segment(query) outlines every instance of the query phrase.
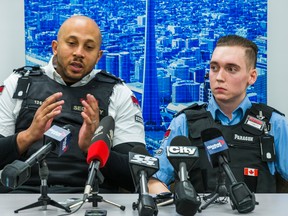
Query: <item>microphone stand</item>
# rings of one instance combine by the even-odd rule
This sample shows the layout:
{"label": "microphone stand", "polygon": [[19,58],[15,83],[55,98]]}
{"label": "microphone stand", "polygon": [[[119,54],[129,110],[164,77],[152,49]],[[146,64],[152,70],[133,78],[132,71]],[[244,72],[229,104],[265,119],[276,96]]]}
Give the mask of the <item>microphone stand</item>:
{"label": "microphone stand", "polygon": [[150,194],[149,195],[147,184],[147,177],[146,173],[142,170],[141,172],[140,179],[139,187],[140,187],[139,197],[137,201],[132,203],[132,209],[134,210],[138,209],[138,215],[141,216],[150,216],[154,215],[156,216],[158,213],[158,209],[156,204],[154,200]]}
{"label": "microphone stand", "polygon": [[44,159],[39,162],[38,161],[39,169],[39,174],[41,182],[40,190],[41,194],[41,196],[39,197],[37,202],[31,204],[21,208],[14,211],[14,213],[18,213],[19,211],[23,210],[40,206],[42,206],[42,209],[45,210],[47,209],[47,205],[51,205],[65,210],[66,212],[70,212],[72,211],[68,208],[60,204],[53,200],[47,195],[48,191],[47,179],[48,179],[49,172],[47,164],[45,160],[46,159]]}
{"label": "microphone stand", "polygon": [[104,180],[104,177],[100,171],[98,169],[97,174],[97,179],[96,177],[94,182],[91,194],[92,195],[87,197],[88,202],[92,202],[92,206],[94,207],[98,207],[98,202],[104,202],[115,206],[119,208],[123,211],[124,211],[126,207],[124,206],[113,202],[105,199],[101,196],[98,194],[99,190],[99,183],[102,184]]}
{"label": "microphone stand", "polygon": [[218,178],[217,182],[216,189],[214,192],[207,196],[203,197],[203,200],[209,200],[199,209],[199,213],[200,212],[205,209],[212,203],[217,199],[220,197],[224,197],[224,198],[228,196],[229,195],[228,191],[226,187],[226,175],[224,171],[221,167],[219,167],[218,172]]}

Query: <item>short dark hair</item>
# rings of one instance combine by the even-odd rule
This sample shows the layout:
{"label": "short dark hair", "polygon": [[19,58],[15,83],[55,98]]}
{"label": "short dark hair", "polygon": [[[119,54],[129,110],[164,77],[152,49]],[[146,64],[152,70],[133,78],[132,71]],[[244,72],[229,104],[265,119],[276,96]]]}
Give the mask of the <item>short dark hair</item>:
{"label": "short dark hair", "polygon": [[221,37],[217,42],[216,47],[225,46],[239,46],[245,48],[246,48],[245,54],[246,54],[248,65],[250,65],[254,67],[252,68],[256,68],[257,59],[258,47],[255,43],[250,40],[240,36],[236,35],[228,35]]}

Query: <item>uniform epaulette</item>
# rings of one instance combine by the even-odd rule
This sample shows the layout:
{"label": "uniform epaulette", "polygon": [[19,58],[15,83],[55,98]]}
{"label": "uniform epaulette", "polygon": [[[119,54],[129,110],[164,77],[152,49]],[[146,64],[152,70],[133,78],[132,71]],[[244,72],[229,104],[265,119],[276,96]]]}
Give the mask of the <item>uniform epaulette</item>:
{"label": "uniform epaulette", "polygon": [[43,72],[40,66],[24,66],[13,70],[14,73],[21,74],[22,76],[26,74],[27,72],[30,75],[38,75],[43,74]]}
{"label": "uniform epaulette", "polygon": [[260,112],[258,111],[263,111],[264,116],[266,114],[269,118],[269,120],[272,114],[272,112],[275,112],[283,116],[285,116],[285,114],[270,106],[262,103],[252,103],[252,113],[254,109],[255,114],[257,114]]}
{"label": "uniform epaulette", "polygon": [[118,77],[116,77],[116,76],[112,74],[107,72],[108,71],[102,70],[100,72],[96,74],[95,78],[100,81],[108,82],[109,84],[109,82],[112,83],[121,83],[124,81]]}
{"label": "uniform epaulette", "polygon": [[206,109],[207,105],[206,103],[202,104],[194,103],[193,104],[181,110],[173,116],[175,117],[183,113],[188,110],[192,110],[190,109],[195,110]]}

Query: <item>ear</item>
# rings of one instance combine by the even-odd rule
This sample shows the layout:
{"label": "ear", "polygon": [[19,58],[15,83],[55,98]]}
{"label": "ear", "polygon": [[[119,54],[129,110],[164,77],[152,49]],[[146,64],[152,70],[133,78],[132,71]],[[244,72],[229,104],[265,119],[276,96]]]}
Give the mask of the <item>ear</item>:
{"label": "ear", "polygon": [[58,42],[55,40],[53,40],[52,43],[52,47],[53,55],[57,55]]}
{"label": "ear", "polygon": [[249,73],[249,77],[248,84],[251,85],[255,83],[257,79],[257,72],[256,68],[254,69],[250,69]]}
{"label": "ear", "polygon": [[96,62],[96,65],[101,58],[103,54],[103,50],[99,50]]}

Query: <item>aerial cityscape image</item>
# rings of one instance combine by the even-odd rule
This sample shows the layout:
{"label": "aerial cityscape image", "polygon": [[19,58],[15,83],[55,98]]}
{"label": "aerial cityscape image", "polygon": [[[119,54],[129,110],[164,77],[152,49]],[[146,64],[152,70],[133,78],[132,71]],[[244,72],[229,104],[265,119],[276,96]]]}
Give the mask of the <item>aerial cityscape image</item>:
{"label": "aerial cityscape image", "polygon": [[25,0],[25,31],[26,65],[46,65],[52,55],[51,41],[56,39],[58,29],[65,19],[73,15],[85,15],[94,19],[100,27],[103,37],[102,49],[105,53],[95,68],[105,70],[123,79],[138,99],[142,109],[145,128],[147,149],[153,154],[153,150],[158,148],[164,136],[165,132],[175,113],[196,102],[200,103],[207,102],[211,96],[208,77],[209,67],[209,62],[212,52],[219,37],[229,34],[235,34],[243,36],[254,41],[259,48],[257,68],[258,74],[257,82],[248,89],[248,95],[251,100],[256,102],[267,103],[267,0],[118,0]]}

